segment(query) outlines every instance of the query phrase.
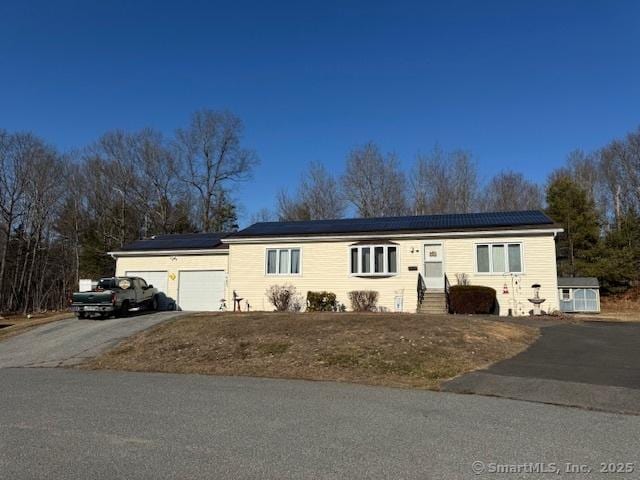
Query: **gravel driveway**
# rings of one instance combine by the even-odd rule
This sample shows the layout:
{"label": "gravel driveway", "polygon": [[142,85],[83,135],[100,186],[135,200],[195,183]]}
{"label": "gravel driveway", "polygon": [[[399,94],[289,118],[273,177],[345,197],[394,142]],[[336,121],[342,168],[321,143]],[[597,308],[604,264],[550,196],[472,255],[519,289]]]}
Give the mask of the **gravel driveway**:
{"label": "gravel driveway", "polygon": [[184,313],[183,312],[157,312],[107,320],[80,320],[73,318],[47,324],[0,342],[0,368],[15,367],[49,367],[75,365],[113,346],[123,339],[152,326],[183,314]]}

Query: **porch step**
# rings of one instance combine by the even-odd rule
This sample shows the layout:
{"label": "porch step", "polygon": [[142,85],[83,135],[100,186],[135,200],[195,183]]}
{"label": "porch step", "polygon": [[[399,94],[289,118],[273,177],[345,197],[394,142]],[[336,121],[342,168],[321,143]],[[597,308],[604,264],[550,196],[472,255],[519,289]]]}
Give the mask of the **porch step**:
{"label": "porch step", "polygon": [[426,292],[423,301],[418,305],[417,312],[425,314],[446,314],[447,312],[446,297],[444,292]]}
{"label": "porch step", "polygon": [[431,307],[422,305],[417,309],[417,313],[430,315],[443,314],[447,314],[448,312],[445,306],[439,307]]}

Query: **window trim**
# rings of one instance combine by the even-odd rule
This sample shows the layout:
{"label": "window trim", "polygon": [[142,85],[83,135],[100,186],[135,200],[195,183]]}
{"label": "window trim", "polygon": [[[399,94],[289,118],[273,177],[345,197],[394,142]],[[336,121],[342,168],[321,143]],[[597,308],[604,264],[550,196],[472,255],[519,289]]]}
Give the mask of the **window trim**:
{"label": "window trim", "polygon": [[[399,275],[400,269],[400,249],[398,244],[384,244],[370,243],[372,244],[350,245],[347,251],[348,262],[347,267],[348,277],[390,277]],[[375,272],[375,248],[383,248],[383,272]],[[370,248],[370,258],[369,260],[370,272],[362,272],[362,248]],[[388,272],[389,264],[388,251],[389,247],[396,249],[396,272]],[[352,272],[351,266],[351,256],[353,250],[357,250],[357,272]]]}
{"label": "window trim", "polygon": [[[266,247],[264,250],[264,272],[265,276],[279,276],[283,277],[286,276],[293,277],[302,276],[302,266],[303,262],[302,260],[303,256],[302,247]],[[289,273],[280,273],[280,251],[288,251],[288,259]],[[291,250],[299,250],[299,258],[298,273],[291,273]],[[268,273],[268,257],[269,251],[276,251],[276,273]]]}
{"label": "window trim", "polygon": [[[560,290],[560,300],[563,301],[572,301],[573,299],[573,294],[572,296],[573,290],[572,288],[566,288],[561,287]],[[564,292],[567,291],[568,293],[568,298],[563,298],[564,296]]]}
{"label": "window trim", "polygon": [[[474,243],[473,251],[474,265],[474,271],[476,275],[485,276],[501,276],[513,274],[521,275],[526,273],[524,255],[524,243],[521,241],[502,241],[500,242],[478,242]],[[493,245],[500,245],[504,246],[505,268],[507,271],[509,268],[509,258],[508,249],[509,245],[519,245],[520,251],[520,263],[521,269],[517,272],[506,271],[504,272],[493,272]],[[477,254],[479,246],[488,246],[489,256],[489,272],[480,272],[478,269],[478,258]]]}

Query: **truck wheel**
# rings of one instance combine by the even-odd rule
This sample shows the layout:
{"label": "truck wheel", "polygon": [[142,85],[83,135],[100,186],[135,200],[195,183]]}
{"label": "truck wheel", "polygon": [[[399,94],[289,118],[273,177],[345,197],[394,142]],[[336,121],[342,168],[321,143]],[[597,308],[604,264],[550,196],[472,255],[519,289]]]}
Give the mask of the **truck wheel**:
{"label": "truck wheel", "polygon": [[85,319],[86,317],[86,313],[84,312],[77,312],[76,315],[77,318],[80,319]]}
{"label": "truck wheel", "polygon": [[124,317],[128,316],[129,312],[130,304],[129,306],[129,301],[125,300],[122,304],[119,312],[119,316]]}

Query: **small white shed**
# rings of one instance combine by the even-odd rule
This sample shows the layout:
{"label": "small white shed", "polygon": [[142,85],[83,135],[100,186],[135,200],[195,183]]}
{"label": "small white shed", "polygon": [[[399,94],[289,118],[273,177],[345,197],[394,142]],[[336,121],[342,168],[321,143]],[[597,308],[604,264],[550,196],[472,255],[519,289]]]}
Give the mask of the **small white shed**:
{"label": "small white shed", "polygon": [[600,304],[599,283],[597,278],[593,277],[558,277],[558,290],[560,311],[570,313],[600,313]]}

